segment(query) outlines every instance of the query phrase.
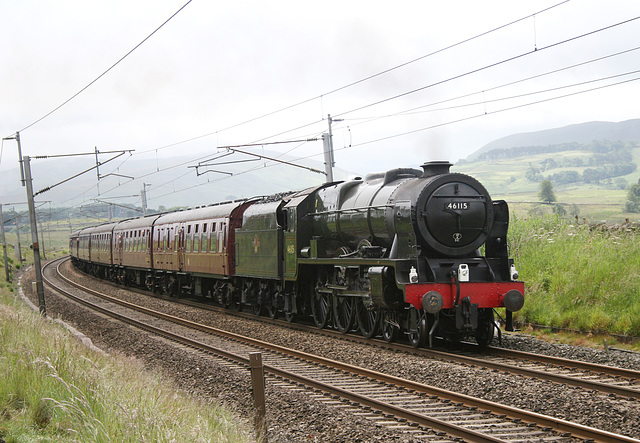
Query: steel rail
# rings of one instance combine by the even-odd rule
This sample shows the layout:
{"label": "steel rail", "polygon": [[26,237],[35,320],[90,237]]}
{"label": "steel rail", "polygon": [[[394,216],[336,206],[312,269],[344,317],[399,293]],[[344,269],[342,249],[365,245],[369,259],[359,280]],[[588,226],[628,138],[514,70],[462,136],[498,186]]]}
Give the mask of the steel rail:
{"label": "steel rail", "polygon": [[[322,329],[297,323],[293,324],[241,312],[233,312],[233,315],[248,319],[252,319],[279,325],[285,324],[289,327],[318,334],[345,339],[354,342],[370,345],[374,345],[387,349],[398,350],[450,362],[466,364],[529,377],[601,392],[635,400],[640,400],[640,389],[624,386],[615,385],[568,375],[559,374],[536,369],[515,366],[507,363],[489,361],[480,357],[457,354],[451,351],[443,351],[426,348],[416,348],[398,343],[388,343],[378,339],[366,338],[356,335],[349,335],[329,329]],[[500,355],[517,359],[525,359],[532,362],[549,364],[576,370],[584,370],[596,373],[601,373],[615,377],[622,377],[629,380],[640,380],[640,371],[544,355],[502,348],[490,347],[485,349],[490,354]],[[200,303],[181,300],[178,303],[224,312],[230,311]],[[148,295],[148,291],[126,288],[135,292]]]}
{"label": "steel rail", "polygon": [[584,362],[579,360],[573,360],[560,357],[549,356],[541,354],[537,354],[523,351],[493,347],[488,347],[484,350],[491,355],[501,355],[507,357],[516,357],[531,360],[538,362],[564,366],[584,370],[601,372],[609,375],[626,378],[635,379],[640,379],[640,371],[601,364]]}
{"label": "steel rail", "polygon": [[[374,407],[383,411],[447,433],[456,436],[463,438],[467,441],[480,443],[487,442],[503,443],[505,441],[459,426],[455,425],[382,402],[284,370],[268,365],[264,365],[265,372],[276,377],[284,378],[292,382],[318,389],[370,407]],[[318,357],[314,359],[304,358],[314,356],[246,337],[240,336],[218,329],[195,323],[107,296],[70,280],[58,271],[58,276],[78,289],[119,305],[168,320],[206,332],[276,351],[299,358],[322,363],[326,366],[330,365],[330,360],[322,359]],[[207,353],[213,354],[247,367],[251,367],[249,359],[227,351],[210,346],[200,342],[133,319],[95,304],[69,293],[46,278],[46,283],[57,291],[63,293],[75,301],[92,309],[146,331],[153,333]]]}
{"label": "steel rail", "polygon": [[[472,407],[479,408],[512,418],[547,427],[582,438],[605,442],[640,442],[640,440],[574,423],[557,418],[468,396],[355,366],[235,334],[166,314],[111,297],[72,281],[59,272],[60,263],[58,267],[58,273],[65,281],[81,290],[123,306],[205,332],[244,342],[262,348],[336,369],[429,395],[433,395]],[[409,420],[455,435],[469,434],[463,437],[469,441],[501,441],[487,435],[454,425],[365,397],[336,387],[326,385],[272,366],[265,366],[266,372],[300,383],[339,395]],[[206,345],[182,336],[176,335],[184,343],[195,348],[214,353],[242,364],[250,365],[248,359],[223,351],[213,349]],[[98,306],[100,311],[117,317],[144,329],[167,337],[174,334],[136,321]],[[72,298],[86,305],[94,305],[70,294]],[[57,287],[47,279],[46,283],[53,287]]]}

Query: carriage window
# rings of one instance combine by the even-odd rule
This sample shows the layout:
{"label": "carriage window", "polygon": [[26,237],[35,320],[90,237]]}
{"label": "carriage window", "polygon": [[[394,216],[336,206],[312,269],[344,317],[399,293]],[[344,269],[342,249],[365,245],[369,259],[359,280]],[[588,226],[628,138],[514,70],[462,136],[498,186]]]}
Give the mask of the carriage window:
{"label": "carriage window", "polygon": [[202,232],[205,233],[207,232],[207,223],[203,223],[203,227]]}
{"label": "carriage window", "polygon": [[188,225],[187,228],[187,234],[190,234],[191,232],[191,225]]}
{"label": "carriage window", "polygon": [[[200,251],[200,234],[196,234],[194,235],[193,252],[197,252],[196,253]],[[196,233],[197,231],[198,225],[196,225]]]}
{"label": "carriage window", "polygon": [[197,234],[199,230],[199,224],[196,224],[195,227],[195,233]]}
{"label": "carriage window", "polygon": [[215,253],[217,249],[217,234],[212,232],[211,234],[210,243],[210,252]]}
{"label": "carriage window", "polygon": [[186,251],[187,252],[192,252],[192,248],[193,242],[192,237],[193,236],[189,235],[187,236]]}
{"label": "carriage window", "polygon": [[214,221],[212,224],[211,230],[212,232],[216,231],[216,224]]}

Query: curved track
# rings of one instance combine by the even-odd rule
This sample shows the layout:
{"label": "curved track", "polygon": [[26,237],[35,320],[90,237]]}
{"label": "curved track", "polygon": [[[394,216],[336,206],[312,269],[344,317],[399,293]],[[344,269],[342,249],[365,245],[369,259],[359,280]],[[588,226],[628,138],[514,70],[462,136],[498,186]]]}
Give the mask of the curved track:
{"label": "curved track", "polygon": [[[579,439],[602,441],[638,441],[630,438],[541,415],[424,385],[296,351],[191,322],[116,299],[67,280],[63,285],[73,285],[76,289],[65,288],[51,281],[51,273],[48,269],[45,274],[47,284],[56,290],[91,308],[146,330],[205,352],[220,356],[232,364],[247,367],[249,363],[248,354],[252,352],[263,352],[267,376],[286,380],[285,384],[298,384],[334,397],[329,401],[341,400],[343,406],[363,414],[369,414],[382,423],[396,427],[405,425],[414,438],[447,441],[452,437],[469,441],[504,441],[523,440],[572,441]],[[435,436],[432,430],[446,435]]]}
{"label": "curved track", "polygon": [[[249,313],[228,310],[192,300],[171,298],[173,301],[200,308],[230,313],[237,316],[323,335],[341,338],[354,342],[372,345],[396,351],[415,354],[444,361],[475,366],[563,384],[601,392],[606,395],[617,396],[633,400],[640,400],[640,371],[581,361],[496,347],[488,347],[479,351],[477,346],[470,344],[462,344],[460,351],[423,348],[417,348],[401,343],[388,343],[383,340],[362,337],[359,333],[349,334],[335,330],[329,327],[320,329],[316,326],[312,325],[268,318]],[[160,297],[148,291],[127,287],[127,289],[147,295]],[[117,287],[124,286],[113,284]]]}

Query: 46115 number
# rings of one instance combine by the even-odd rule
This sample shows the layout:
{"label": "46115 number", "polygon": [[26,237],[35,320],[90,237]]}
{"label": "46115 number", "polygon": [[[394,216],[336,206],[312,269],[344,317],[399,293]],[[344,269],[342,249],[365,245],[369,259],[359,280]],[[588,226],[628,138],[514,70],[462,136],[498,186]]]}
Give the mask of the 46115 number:
{"label": "46115 number", "polygon": [[446,204],[445,205],[445,209],[452,210],[465,210],[469,209],[469,203],[467,202],[450,202]]}

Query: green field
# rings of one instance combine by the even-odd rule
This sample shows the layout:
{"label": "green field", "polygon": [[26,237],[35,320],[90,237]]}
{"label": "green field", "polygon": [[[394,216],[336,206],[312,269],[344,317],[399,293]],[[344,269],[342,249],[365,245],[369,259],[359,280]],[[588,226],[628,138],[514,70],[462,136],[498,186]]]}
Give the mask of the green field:
{"label": "green field", "polygon": [[640,232],[637,225],[617,226],[575,224],[557,217],[548,216],[542,218],[520,219],[516,217],[511,221],[509,239],[511,254],[516,263],[521,279],[525,281],[526,299],[524,308],[515,317],[524,324],[531,323],[565,328],[600,334],[618,334],[640,337]]}
{"label": "green field", "polygon": [[[539,164],[552,156],[559,162],[577,156],[586,156],[583,151],[568,151],[551,154],[541,154],[509,159],[457,164],[452,167],[452,172],[458,172],[470,175],[479,180],[487,189],[494,200],[503,199],[509,203],[511,211],[516,215],[523,218],[530,216],[533,209],[537,215],[553,213],[551,206],[541,206],[538,194],[540,186],[539,182],[530,181],[525,178],[528,169]],[[598,222],[621,223],[628,219],[640,222],[640,214],[624,213],[627,190],[617,188],[616,181],[622,179],[629,185],[637,183],[640,176],[640,169],[630,174],[597,184],[581,184],[553,185],[558,202],[569,208],[572,204],[577,208],[579,220],[584,218],[588,222]],[[571,170],[582,173],[587,168],[555,168],[554,173]],[[640,149],[633,149],[634,161],[640,165]]]}

